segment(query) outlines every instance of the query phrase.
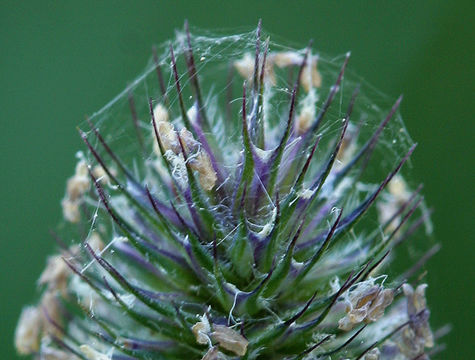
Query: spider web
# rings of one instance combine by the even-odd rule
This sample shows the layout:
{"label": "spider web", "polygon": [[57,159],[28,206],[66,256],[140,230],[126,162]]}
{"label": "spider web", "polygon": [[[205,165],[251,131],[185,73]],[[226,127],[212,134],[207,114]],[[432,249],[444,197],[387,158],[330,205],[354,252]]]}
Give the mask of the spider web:
{"label": "spider web", "polygon": [[[138,179],[151,184],[158,197],[165,197],[160,192],[160,184],[150,172],[150,163],[157,159],[153,150],[154,138],[150,119],[149,102],[166,104],[170,115],[170,120],[178,130],[184,126],[180,114],[180,104],[171,63],[170,46],[174,50],[185,109],[190,109],[195,102],[185,61],[186,33],[178,30],[174,39],[156,47],[156,60],[152,57],[143,71],[120,93],[101,109],[89,117],[118,157]],[[256,30],[229,35],[192,28],[191,37],[197,75],[200,81],[203,100],[225,167],[231,169],[235,167],[241,152],[241,122],[242,84],[244,79],[237,74],[233,64],[247,54],[254,54],[256,46]],[[388,114],[395,101],[374,88],[363,79],[347,68],[335,98],[318,130],[321,140],[313,169],[320,169],[343,126],[348,105],[356,88],[360,89],[350,121],[357,134],[359,147],[371,137]],[[353,183],[347,191],[347,209],[359,202],[377,186],[404,156],[414,143],[407,131],[400,113],[398,110],[383,129],[365,169],[357,178],[348,177]],[[267,151],[277,145],[281,134],[285,125],[293,83],[292,77],[283,72],[275,71],[275,83],[269,91],[269,101],[264,104],[267,134]],[[322,79],[321,86],[315,89],[315,107],[316,113],[322,110],[326,99],[337,79],[346,55],[331,57],[312,48],[311,56],[318,58],[317,67]],[[274,41],[274,37],[264,33],[262,40],[269,39],[269,53],[288,52],[304,55],[306,48],[293,44],[284,44]],[[366,234],[364,228],[381,230],[374,208],[373,214],[366,217],[361,226],[362,235],[355,236],[355,240]],[[411,258],[419,258],[427,246],[427,240],[420,242],[411,241],[408,253]],[[433,231],[426,206],[423,202],[418,209],[419,216],[424,218],[426,236]],[[415,189],[418,184],[412,181],[410,159],[404,166],[401,172],[410,189]],[[308,94],[301,92],[297,112],[302,109],[303,100]],[[164,90],[164,95],[157,74],[157,63],[160,67]],[[328,226],[336,214],[332,213],[321,225]],[[98,140],[89,135],[90,141],[99,149]],[[131,96],[133,100],[136,123],[131,112]],[[80,128],[87,130],[89,125],[82,123]],[[358,248],[359,241],[355,241],[353,247]],[[309,176],[315,175],[316,170],[311,170]],[[306,152],[297,155],[306,158]],[[95,162],[89,153],[89,162]]]}

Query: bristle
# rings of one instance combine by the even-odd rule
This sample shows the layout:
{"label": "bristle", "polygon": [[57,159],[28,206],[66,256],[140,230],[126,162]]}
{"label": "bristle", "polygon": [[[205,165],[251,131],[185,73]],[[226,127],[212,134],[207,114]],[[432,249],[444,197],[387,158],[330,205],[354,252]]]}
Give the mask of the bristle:
{"label": "bristle", "polygon": [[325,115],[333,102],[335,96],[339,90],[343,77],[345,71],[350,57],[350,53],[347,53],[344,61],[336,81],[334,85],[332,86],[327,98],[322,108],[314,120],[313,124],[307,132],[306,137],[309,137],[309,134],[313,134],[317,132],[322,122]]}
{"label": "bristle", "polygon": [[158,82],[163,101],[167,106],[169,102],[168,97],[165,86],[164,82],[161,68],[158,59],[157,48],[154,46],[152,49],[154,62],[156,70]]}
{"label": "bristle", "polygon": [[312,352],[324,343],[328,341],[332,336],[330,335],[325,336],[323,339],[311,346],[307,349],[301,353],[296,357],[294,358],[297,360],[297,359],[301,359],[306,355]]}
{"label": "bristle", "polygon": [[330,356],[346,348],[349,344],[355,340],[366,327],[368,325],[364,325],[357,331],[346,341],[335,349],[328,352],[322,354],[322,356]]}
{"label": "bristle", "polygon": [[267,192],[272,196],[276,184],[278,173],[279,167],[291,130],[293,122],[295,105],[296,101],[296,95],[298,87],[298,83],[293,88],[287,121],[286,127],[279,143],[275,150],[273,152],[271,158],[271,164],[269,180],[267,187]]}
{"label": "bristle", "polygon": [[393,117],[399,106],[402,100],[402,95],[395,103],[386,117],[381,123],[373,134],[371,138],[362,146],[358,153],[338,174],[335,182],[338,182],[346,176],[351,168],[352,168],[362,159],[364,155],[366,160],[364,166],[359,169],[361,173],[368,163],[372,152],[382,132],[389,122]]}
{"label": "bristle", "polygon": [[[336,234],[340,234],[349,227],[359,220],[362,216],[369,208],[374,202],[378,196],[388,183],[398,172],[410,156],[414,150],[417,144],[414,144],[409,150],[407,154],[403,158],[396,167],[385,179],[373,193],[369,196],[355,209],[341,221],[341,223],[336,230]],[[323,235],[319,235],[318,237],[305,243],[300,244],[299,249],[302,249],[311,246],[311,244],[317,243],[323,239]]]}
{"label": "bristle", "polygon": [[362,359],[364,355],[374,348],[379,344],[383,342],[387,339],[388,339],[395,334],[405,327],[409,324],[409,321],[398,326],[392,331],[381,339],[375,342],[366,348],[356,359],[357,360],[358,360]]}
{"label": "bristle", "polygon": [[246,83],[244,83],[243,86],[242,114],[242,134],[244,153],[243,163],[241,169],[240,179],[235,191],[234,200],[235,207],[238,203],[238,200],[240,200],[245,184],[251,183],[254,176],[254,161],[251,144],[251,141],[248,128],[246,109]]}
{"label": "bristle", "polygon": [[298,284],[311,270],[317,263],[325,251],[328,247],[330,242],[341,219],[343,213],[343,209],[341,209],[337,218],[333,224],[327,235],[325,239],[318,249],[316,253],[304,264],[304,268],[299,272],[295,280],[295,283]]}
{"label": "bristle", "polygon": [[263,20],[259,19],[256,31],[256,36],[255,55],[254,66],[253,79],[254,93],[257,94],[258,90],[259,66],[260,47],[261,37],[262,21]]}
{"label": "bristle", "polygon": [[321,314],[314,319],[300,325],[296,330],[299,331],[307,331],[314,328],[320,324],[325,318],[327,316],[331,309],[335,304],[337,300],[344,291],[356,281],[353,277],[353,272],[351,272],[344,284],[343,284],[335,294],[331,296],[331,300],[330,301]]}
{"label": "bristle", "polygon": [[132,119],[136,133],[137,139],[139,143],[139,145],[143,152],[145,153],[145,147],[142,133],[140,127],[138,118],[134,99],[132,90],[129,90],[128,97],[129,106],[132,118]]}
{"label": "bristle", "polygon": [[189,30],[188,22],[189,21],[185,20],[185,24],[186,40],[187,41],[186,48],[185,57],[188,68],[189,77],[196,96],[198,107],[198,111],[201,116],[200,120],[200,124],[203,128],[205,132],[210,133],[211,131],[211,127],[208,120],[206,112],[205,104],[203,103],[201,89],[199,83],[198,76],[196,68],[195,63],[191,41],[191,36]]}
{"label": "bristle", "polygon": [[184,123],[185,127],[191,131],[193,131],[193,128],[187,114],[184,103],[181,86],[180,83],[180,77],[178,72],[177,67],[176,61],[174,53],[173,47],[170,43],[170,49],[169,47],[170,52],[172,68],[175,81],[176,92],[179,100],[180,109],[183,123]]}

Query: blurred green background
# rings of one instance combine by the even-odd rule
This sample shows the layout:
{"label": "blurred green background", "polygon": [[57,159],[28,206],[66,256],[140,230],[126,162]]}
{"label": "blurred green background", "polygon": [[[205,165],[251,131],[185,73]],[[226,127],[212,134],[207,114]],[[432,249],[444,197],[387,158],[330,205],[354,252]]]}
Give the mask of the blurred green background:
{"label": "blurred green background", "polygon": [[454,329],[444,340],[449,347],[438,359],[469,359],[473,354],[474,254],[474,119],[472,107],[474,103],[474,1],[259,1],[76,1],[1,1],[0,5],[0,70],[1,204],[0,215],[1,237],[0,266],[0,354],[2,359],[14,359],[13,334],[16,321],[23,305],[35,299],[35,282],[54,246],[47,229],[54,227],[61,219],[60,200],[63,195],[66,178],[72,175],[75,151],[83,148],[75,128],[86,115],[98,110],[142,70],[150,55],[151,45],[173,37],[174,29],[182,27],[185,17],[195,26],[207,29],[252,29],[260,16],[266,30],[303,47],[309,38],[314,38],[314,47],[334,56],[352,50],[351,69],[393,98],[404,92],[402,113],[410,132],[419,145],[413,158],[415,177],[424,182],[427,202],[436,209],[433,216],[437,240],[443,245],[442,251],[428,264],[429,300],[432,312],[431,321],[436,327],[450,322]]}

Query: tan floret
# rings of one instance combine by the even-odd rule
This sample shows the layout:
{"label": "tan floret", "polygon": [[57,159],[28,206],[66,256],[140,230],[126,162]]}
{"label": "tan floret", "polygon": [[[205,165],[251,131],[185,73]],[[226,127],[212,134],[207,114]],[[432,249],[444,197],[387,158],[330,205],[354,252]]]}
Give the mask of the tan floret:
{"label": "tan floret", "polygon": [[37,307],[30,306],[23,309],[15,333],[15,346],[19,354],[26,355],[31,354],[38,351],[42,320],[42,315],[40,311]]}
{"label": "tan floret", "polygon": [[222,325],[214,325],[214,332],[210,335],[214,341],[218,342],[219,346],[225,349],[234,353],[239,356],[244,356],[247,351],[248,341],[244,337],[234,330],[226,326]]}
{"label": "tan floret", "polygon": [[352,329],[356,325],[363,322],[367,323],[374,322],[381,318],[383,316],[385,308],[392,303],[394,296],[394,291],[391,289],[384,289],[379,285],[375,285],[372,280],[367,280],[367,281],[359,283],[356,287],[346,295],[346,309],[347,315],[340,319],[338,323],[341,330],[348,331]]}

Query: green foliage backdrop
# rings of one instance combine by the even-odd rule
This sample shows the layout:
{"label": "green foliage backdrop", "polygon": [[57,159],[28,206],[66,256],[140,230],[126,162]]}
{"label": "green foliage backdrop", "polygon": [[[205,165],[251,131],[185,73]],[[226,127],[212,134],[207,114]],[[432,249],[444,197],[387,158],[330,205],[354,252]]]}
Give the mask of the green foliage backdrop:
{"label": "green foliage backdrop", "polygon": [[152,45],[172,37],[175,28],[181,27],[186,17],[192,25],[206,29],[252,29],[260,16],[266,30],[303,47],[309,38],[313,38],[315,47],[326,53],[338,55],[352,50],[351,69],[393,98],[404,92],[402,112],[411,135],[420,144],[413,158],[415,177],[424,182],[427,203],[436,209],[433,216],[436,237],[444,248],[428,265],[429,298],[434,326],[452,323],[454,329],[445,339],[449,347],[438,359],[467,359],[472,354],[473,332],[473,257],[474,181],[473,144],[474,50],[473,1],[273,1],[107,1],[4,1],[0,2],[0,143],[1,148],[0,247],[0,352],[3,359],[15,358],[12,342],[14,327],[22,305],[34,300],[36,279],[54,245],[47,231],[61,220],[60,202],[66,179],[73,171],[75,150],[83,148],[75,128],[85,117],[101,107],[121,90],[145,66]]}

